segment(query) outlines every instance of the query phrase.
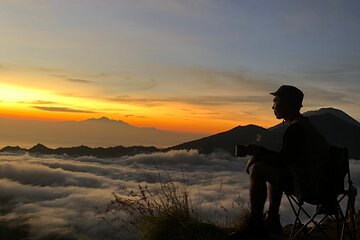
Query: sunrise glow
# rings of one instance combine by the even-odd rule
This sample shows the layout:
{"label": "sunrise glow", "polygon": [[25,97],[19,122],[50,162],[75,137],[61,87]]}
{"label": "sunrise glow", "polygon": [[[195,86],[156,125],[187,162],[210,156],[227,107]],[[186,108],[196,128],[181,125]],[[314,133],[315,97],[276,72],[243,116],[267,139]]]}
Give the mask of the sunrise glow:
{"label": "sunrise glow", "polygon": [[[154,127],[167,130],[178,131],[212,133],[225,130],[243,124],[248,124],[252,121],[244,119],[242,121],[219,119],[211,115],[207,109],[197,108],[188,104],[174,103],[148,107],[141,106],[141,102],[130,104],[124,104],[107,100],[76,97],[59,95],[52,91],[6,84],[0,84],[0,104],[2,111],[2,116],[22,118],[39,119],[56,121],[71,120],[84,120],[90,118],[98,118],[104,116],[117,120],[122,120],[139,127]],[[201,121],[188,124],[195,117],[201,119]],[[263,124],[263,122],[258,122],[254,121],[258,124]]]}

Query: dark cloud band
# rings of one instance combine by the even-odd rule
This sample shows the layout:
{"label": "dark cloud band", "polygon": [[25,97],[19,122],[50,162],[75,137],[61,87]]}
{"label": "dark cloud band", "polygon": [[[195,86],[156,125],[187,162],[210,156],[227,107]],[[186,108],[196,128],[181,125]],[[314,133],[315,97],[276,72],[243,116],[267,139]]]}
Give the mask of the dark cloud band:
{"label": "dark cloud band", "polygon": [[63,107],[45,107],[37,106],[33,106],[33,108],[34,108],[45,111],[56,112],[65,112],[82,113],[97,113],[93,111],[83,110],[75,109]]}

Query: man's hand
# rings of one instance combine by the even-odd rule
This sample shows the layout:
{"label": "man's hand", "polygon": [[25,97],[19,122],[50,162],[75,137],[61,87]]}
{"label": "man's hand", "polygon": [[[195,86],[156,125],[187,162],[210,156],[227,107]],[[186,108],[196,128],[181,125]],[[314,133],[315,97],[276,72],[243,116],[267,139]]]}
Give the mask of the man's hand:
{"label": "man's hand", "polygon": [[253,144],[249,144],[247,147],[252,154],[250,155],[258,155],[265,151],[267,149],[264,147],[259,145]]}

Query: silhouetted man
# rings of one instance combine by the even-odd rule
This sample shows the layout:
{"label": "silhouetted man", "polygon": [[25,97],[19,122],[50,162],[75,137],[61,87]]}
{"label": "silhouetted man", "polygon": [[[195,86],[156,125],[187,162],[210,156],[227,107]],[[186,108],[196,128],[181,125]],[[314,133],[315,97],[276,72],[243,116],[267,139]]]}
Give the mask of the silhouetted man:
{"label": "silhouetted man", "polygon": [[[279,209],[281,202],[283,191],[291,191],[300,199],[304,198],[309,199],[318,197],[319,190],[321,179],[321,167],[326,158],[330,147],[324,139],[306,117],[302,116],[300,112],[304,95],[302,91],[293,86],[283,85],[277,91],[269,94],[274,96],[272,108],[277,119],[283,119],[287,125],[283,138],[283,144],[280,152],[271,151],[263,147],[255,145],[248,146],[253,148],[255,153],[248,162],[246,168],[246,172],[250,174],[250,197],[251,211],[249,220],[246,226],[241,230],[232,235],[232,239],[239,239],[250,236],[255,237],[255,239],[266,239],[268,236],[267,232],[280,232],[282,228],[280,221]],[[269,209],[264,220],[264,207],[267,196],[269,192]]]}

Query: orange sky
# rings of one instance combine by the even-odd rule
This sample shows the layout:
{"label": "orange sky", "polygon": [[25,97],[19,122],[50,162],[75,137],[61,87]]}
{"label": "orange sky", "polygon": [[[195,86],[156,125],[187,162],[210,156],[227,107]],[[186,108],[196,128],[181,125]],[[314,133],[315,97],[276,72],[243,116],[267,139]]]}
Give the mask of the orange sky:
{"label": "orange sky", "polygon": [[243,125],[252,123],[264,126],[269,126],[276,123],[275,119],[268,118],[258,119],[235,119],[229,113],[237,109],[222,109],[223,113],[210,112],[212,109],[192,105],[188,103],[174,102],[162,102],[158,105],[154,104],[150,106],[143,105],[140,100],[127,103],[120,103],[104,99],[98,99],[85,96],[81,97],[69,96],[59,94],[52,90],[30,87],[24,87],[13,84],[6,84],[0,83],[0,93],[1,99],[0,106],[2,110],[1,117],[12,117],[37,119],[54,121],[71,120],[82,120],[90,118],[97,118],[104,116],[113,119],[124,121],[132,125],[144,127],[153,127],[161,129],[176,131],[183,131],[207,133],[214,133],[227,130],[238,125]]}
{"label": "orange sky", "polygon": [[[172,77],[174,82],[167,83],[163,82],[158,86],[154,86],[152,81],[144,81],[142,75],[119,81],[121,75],[105,82],[101,79],[88,73],[76,72],[70,72],[59,69],[46,69],[27,66],[12,65],[0,71],[1,80],[0,85],[0,107],[2,111],[0,116],[5,117],[28,118],[54,121],[73,120],[83,120],[91,118],[99,118],[103,116],[116,120],[121,120],[135,126],[142,127],[152,127],[164,130],[194,132],[206,134],[212,134],[228,130],[239,125],[254,124],[265,127],[270,127],[281,122],[274,117],[272,109],[272,97],[269,92],[276,90],[281,83],[262,81],[258,75],[248,76],[240,82],[236,81],[241,77],[237,73],[224,71],[219,72],[208,69],[189,69],[185,74],[183,70],[164,70],[164,78]],[[347,100],[339,101],[341,96],[331,97],[319,86],[298,83],[300,87],[305,93],[304,107],[303,111],[318,109],[322,107],[332,107],[339,108],[356,118],[356,112],[350,110],[356,106],[349,104]],[[64,74],[76,76],[72,78],[64,76]],[[192,82],[194,77],[199,82]],[[184,81],[184,73],[187,77]]]}

